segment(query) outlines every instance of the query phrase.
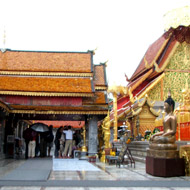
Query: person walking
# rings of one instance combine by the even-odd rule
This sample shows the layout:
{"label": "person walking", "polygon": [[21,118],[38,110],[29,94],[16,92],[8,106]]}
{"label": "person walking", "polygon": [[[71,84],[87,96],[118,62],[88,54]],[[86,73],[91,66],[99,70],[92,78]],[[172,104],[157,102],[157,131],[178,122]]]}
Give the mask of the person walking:
{"label": "person walking", "polygon": [[53,147],[53,141],[54,137],[53,132],[53,126],[51,125],[50,124],[48,133],[46,137],[48,152],[48,157],[50,157],[51,148]]}
{"label": "person walking", "polygon": [[34,132],[33,129],[31,133],[32,138],[29,143],[28,148],[28,157],[30,158],[34,158],[35,157],[35,153],[36,141],[37,134],[35,130]]}
{"label": "person walking", "polygon": [[39,132],[37,133],[36,142],[35,153],[35,157],[39,157],[40,147],[40,133]]}
{"label": "person walking", "polygon": [[72,151],[72,147],[73,143],[72,144],[73,136],[74,131],[73,133],[72,128],[71,126],[68,126],[68,130],[63,130],[63,134],[64,132],[66,136],[66,142],[64,151],[63,156],[65,158],[70,158],[71,156]]}
{"label": "person walking", "polygon": [[65,144],[65,133],[62,133],[60,140],[60,145],[59,154],[59,158],[62,158],[64,152]]}

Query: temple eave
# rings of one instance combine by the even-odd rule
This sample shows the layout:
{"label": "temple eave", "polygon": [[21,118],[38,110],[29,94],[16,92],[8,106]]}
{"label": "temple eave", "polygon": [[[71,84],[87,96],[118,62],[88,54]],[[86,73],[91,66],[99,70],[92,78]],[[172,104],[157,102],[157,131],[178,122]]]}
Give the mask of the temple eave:
{"label": "temple eave", "polygon": [[44,96],[55,97],[55,96],[59,97],[63,96],[64,98],[64,96],[69,97],[92,97],[95,95],[92,93],[63,93],[47,92],[32,92],[16,91],[0,91],[0,94],[5,95],[15,95],[30,96]]}
{"label": "temple eave", "polygon": [[95,86],[95,90],[107,90],[108,87],[106,86]]}
{"label": "temple eave", "polygon": [[58,115],[72,115],[76,114],[89,115],[105,115],[107,114],[107,110],[97,111],[53,111],[47,110],[49,111],[44,111],[28,110],[10,110],[9,114],[10,113],[15,114],[38,114],[53,115],[51,114]]}
{"label": "temple eave", "polygon": [[28,76],[65,76],[70,77],[68,76],[74,77],[72,76],[77,77],[93,77],[93,73],[81,73],[77,72],[79,73],[75,72],[77,73],[73,72],[35,72],[19,71],[2,71],[1,69],[0,74],[1,75],[13,75]]}

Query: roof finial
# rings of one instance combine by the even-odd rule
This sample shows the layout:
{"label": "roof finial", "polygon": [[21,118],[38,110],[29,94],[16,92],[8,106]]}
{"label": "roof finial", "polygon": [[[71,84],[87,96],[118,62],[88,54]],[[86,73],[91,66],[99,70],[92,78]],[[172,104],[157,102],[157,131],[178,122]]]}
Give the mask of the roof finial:
{"label": "roof finial", "polygon": [[107,67],[107,64],[109,60],[106,61],[99,64],[104,65]]}
{"label": "roof finial", "polygon": [[93,50],[88,50],[88,52],[90,52],[94,55],[95,55],[95,51],[99,48],[97,47]]}

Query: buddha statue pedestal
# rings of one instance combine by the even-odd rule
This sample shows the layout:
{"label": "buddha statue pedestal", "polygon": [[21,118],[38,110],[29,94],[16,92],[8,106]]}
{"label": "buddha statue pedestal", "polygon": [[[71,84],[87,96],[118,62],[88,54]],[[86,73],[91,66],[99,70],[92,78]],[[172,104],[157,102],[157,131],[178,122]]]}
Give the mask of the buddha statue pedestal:
{"label": "buddha statue pedestal", "polygon": [[154,176],[165,177],[184,176],[185,174],[185,164],[184,159],[179,158],[179,151],[177,151],[177,145],[175,144],[150,144],[150,149],[147,150],[146,165],[146,173],[150,174]]}

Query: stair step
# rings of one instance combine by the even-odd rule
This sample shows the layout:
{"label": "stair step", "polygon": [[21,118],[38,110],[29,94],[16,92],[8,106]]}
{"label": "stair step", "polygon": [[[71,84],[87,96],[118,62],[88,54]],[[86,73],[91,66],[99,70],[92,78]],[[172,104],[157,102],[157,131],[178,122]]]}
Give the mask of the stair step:
{"label": "stair step", "polygon": [[144,157],[133,156],[133,157],[135,161],[145,163],[146,162],[146,158]]}
{"label": "stair step", "polygon": [[[134,160],[138,162],[144,163],[146,162],[147,150],[149,147],[149,142],[145,141],[132,141],[131,143],[127,145],[132,155]],[[118,151],[120,151],[122,146],[122,143],[116,142],[118,143],[114,143],[114,147],[117,148]]]}
{"label": "stair step", "polygon": [[147,153],[145,152],[135,151],[131,151],[131,154],[135,156],[146,157],[147,155]]}
{"label": "stair step", "polygon": [[128,148],[132,151],[136,151],[145,152],[148,150],[146,149],[142,148],[144,149],[140,148],[130,147]]}

